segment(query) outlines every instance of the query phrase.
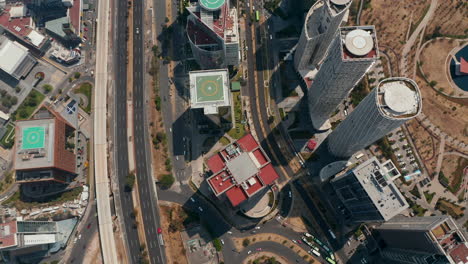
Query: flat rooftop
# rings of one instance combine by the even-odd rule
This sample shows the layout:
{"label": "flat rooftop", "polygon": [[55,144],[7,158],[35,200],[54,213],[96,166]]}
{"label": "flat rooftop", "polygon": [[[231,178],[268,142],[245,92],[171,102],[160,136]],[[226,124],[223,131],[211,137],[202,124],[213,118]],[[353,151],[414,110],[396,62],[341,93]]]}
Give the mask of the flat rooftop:
{"label": "flat rooftop", "polygon": [[55,121],[54,119],[42,119],[38,120],[34,120],[18,121],[16,125],[17,127],[16,147],[15,166],[15,170],[20,170],[51,167],[54,165],[54,145]]}
{"label": "flat rooftop", "polygon": [[404,119],[412,117],[420,113],[422,106],[422,101],[418,86],[415,82],[407,78],[395,77],[397,78],[389,78],[380,82],[377,88],[377,100],[380,111],[386,116],[390,118],[397,119],[404,118]]}
{"label": "flat rooftop", "polygon": [[227,69],[222,69],[219,70],[193,71],[189,73],[191,105],[192,108],[204,108],[205,114],[217,114],[219,107],[230,105],[230,94],[228,73]]}
{"label": "flat rooftop", "polygon": [[211,188],[217,197],[225,193],[232,205],[236,206],[274,182],[279,177],[270,162],[267,156],[251,134],[248,134],[225,148],[218,153],[210,157],[206,162],[207,166],[214,174],[207,180]]}
{"label": "flat rooftop", "polygon": [[409,206],[403,196],[393,182],[391,179],[400,175],[398,171],[391,161],[389,160],[383,164],[378,161],[376,157],[372,157],[352,170],[353,174],[357,179],[385,221],[386,221],[406,210]]}
{"label": "flat rooftop", "polygon": [[374,26],[353,26],[351,27],[342,27],[339,29],[341,40],[342,46],[341,44],[342,58],[345,61],[350,61],[375,60],[379,57],[379,53],[377,40],[376,31]]}
{"label": "flat rooftop", "polygon": [[225,0],[199,0],[199,2],[202,8],[212,11],[217,10],[222,7],[225,3]]}
{"label": "flat rooftop", "polygon": [[11,75],[12,75],[28,54],[28,49],[16,42],[10,40],[5,37],[0,37],[0,58],[2,58],[0,61],[0,69]]}

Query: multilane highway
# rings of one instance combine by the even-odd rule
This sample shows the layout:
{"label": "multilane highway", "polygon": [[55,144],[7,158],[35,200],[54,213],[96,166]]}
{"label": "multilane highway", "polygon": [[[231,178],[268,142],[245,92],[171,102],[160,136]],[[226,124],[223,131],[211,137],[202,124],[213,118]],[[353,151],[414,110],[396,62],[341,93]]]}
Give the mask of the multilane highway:
{"label": "multilane highway", "polygon": [[144,16],[143,9],[143,1],[134,1],[133,24],[134,24],[133,39],[133,111],[134,137],[135,166],[138,183],[138,191],[146,241],[146,245],[148,252],[150,263],[165,263],[164,249],[161,245],[157,237],[157,228],[160,227],[159,210],[155,191],[154,180],[151,171],[151,153],[149,148],[150,144],[147,127],[147,117],[146,112],[148,99],[144,76],[146,71],[144,65],[145,61],[144,48],[144,33],[145,31],[143,21]]}

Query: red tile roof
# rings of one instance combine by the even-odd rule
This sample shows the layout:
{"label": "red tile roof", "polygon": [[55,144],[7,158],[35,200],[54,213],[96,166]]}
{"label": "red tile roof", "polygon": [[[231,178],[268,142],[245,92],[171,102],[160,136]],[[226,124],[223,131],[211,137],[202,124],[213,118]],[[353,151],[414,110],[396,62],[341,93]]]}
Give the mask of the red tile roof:
{"label": "red tile roof", "polygon": [[277,179],[279,178],[278,174],[276,172],[271,163],[261,169],[259,175],[265,185],[268,185],[272,183]]}
{"label": "red tile roof", "polygon": [[80,13],[81,11],[80,0],[73,0],[73,6],[68,10],[71,23],[78,35],[81,27],[80,22]]}
{"label": "red tile roof", "polygon": [[255,179],[256,183],[252,185],[251,186],[247,180],[247,185],[249,185],[249,188],[245,190],[248,194],[250,196],[251,196],[264,187],[264,186],[260,180],[257,176],[255,176],[250,179]]}
{"label": "red tile roof", "polygon": [[216,40],[207,33],[205,31],[201,26],[197,24],[190,20],[188,20],[187,24],[187,28],[188,34],[191,40],[194,44],[199,45],[216,44],[217,42]]}
{"label": "red tile roof", "polygon": [[17,245],[16,239],[16,235],[17,229],[16,221],[10,221],[12,222],[4,223],[0,224],[0,249],[2,248],[6,248]]}
{"label": "red tile roof", "polygon": [[208,181],[210,185],[217,195],[225,191],[233,186],[233,181],[232,177],[225,171],[222,172],[214,176],[209,178]]}
{"label": "red tile roof", "polygon": [[231,203],[234,207],[238,205],[242,202],[248,198],[248,197],[240,186],[235,186],[227,191],[226,194]]}
{"label": "red tile roof", "polygon": [[462,56],[460,59],[460,72],[463,73],[468,74],[468,63]]}
{"label": "red tile roof", "polygon": [[[206,162],[209,169],[215,174],[206,180],[217,197],[224,192],[234,207],[267,186],[271,184],[279,177],[273,167],[269,162],[268,158],[264,153],[252,135],[248,134],[233,144],[241,149],[241,152],[251,152],[260,165],[261,166],[265,166],[260,168],[258,173],[243,182],[234,183],[233,178],[228,169],[223,158],[224,155],[225,159],[228,155],[225,149],[209,158]],[[236,159],[240,153],[232,155],[231,159]],[[249,182],[250,179],[254,179],[255,183],[251,186]]]}
{"label": "red tile roof", "polygon": [[209,158],[206,163],[207,163],[209,169],[215,174],[222,170],[225,166],[225,163],[220,154],[218,153]]}
{"label": "red tile roof", "polygon": [[31,22],[31,18],[29,17],[17,18],[11,18],[11,21],[10,18],[10,12],[9,14],[10,7],[7,7],[4,12],[0,15],[0,25],[12,32],[14,34],[21,38],[22,38],[28,35],[32,30],[29,26],[30,26]]}
{"label": "red tile roof", "polygon": [[464,244],[460,244],[458,245],[450,251],[450,255],[456,264],[457,263],[466,263],[466,262],[468,258],[468,249],[466,245]]}
{"label": "red tile roof", "polygon": [[268,163],[268,161],[262,152],[261,149],[257,149],[253,151],[253,153],[255,157],[261,166],[262,166],[267,163]]}
{"label": "red tile roof", "polygon": [[258,144],[251,134],[248,134],[246,135],[237,141],[237,144],[241,147],[243,151],[248,152],[250,152],[259,146]]}

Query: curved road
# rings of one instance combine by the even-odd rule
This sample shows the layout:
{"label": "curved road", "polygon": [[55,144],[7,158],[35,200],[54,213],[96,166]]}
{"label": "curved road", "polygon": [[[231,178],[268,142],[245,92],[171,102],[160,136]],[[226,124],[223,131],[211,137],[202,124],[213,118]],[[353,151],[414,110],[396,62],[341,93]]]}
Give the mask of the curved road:
{"label": "curved road", "polygon": [[[254,231],[256,234],[265,233],[271,233],[280,235],[290,240],[300,240],[303,235],[283,226],[277,220],[272,220],[262,225],[258,225],[259,230],[237,230],[231,226],[211,203],[197,193],[195,193],[187,187],[182,190],[182,194],[176,192],[160,190],[158,192],[160,200],[176,203],[181,205],[186,209],[194,212],[198,212],[201,221],[209,225],[214,236],[224,240],[223,253],[224,259],[236,260],[228,263],[241,263],[244,258],[248,255],[247,252],[251,249],[253,253],[256,248],[261,248],[267,251],[271,251],[283,256],[294,263],[298,258],[300,263],[307,263],[291,249],[275,242],[262,242],[254,243],[241,252],[237,252],[231,239],[233,237],[240,238],[250,236]],[[301,244],[304,249],[309,250],[308,246]],[[198,207],[203,208],[203,213],[200,213]],[[193,202],[190,198],[193,198]]]}

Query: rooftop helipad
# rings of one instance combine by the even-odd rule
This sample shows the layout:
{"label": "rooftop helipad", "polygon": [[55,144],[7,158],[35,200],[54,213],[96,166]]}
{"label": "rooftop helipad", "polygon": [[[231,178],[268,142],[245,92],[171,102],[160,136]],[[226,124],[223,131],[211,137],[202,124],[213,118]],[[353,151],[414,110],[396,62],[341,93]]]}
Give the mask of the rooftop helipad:
{"label": "rooftop helipad", "polygon": [[45,138],[45,128],[43,127],[27,127],[23,129],[22,134],[22,149],[26,150],[29,149],[39,149],[44,148]]}
{"label": "rooftop helipad", "polygon": [[205,108],[205,114],[216,114],[218,107],[230,105],[229,86],[229,79],[227,69],[222,69],[218,70],[195,71],[190,72],[190,86],[191,108]]}
{"label": "rooftop helipad", "polygon": [[223,100],[224,96],[223,89],[223,76],[221,75],[218,74],[214,75],[200,76],[196,77],[196,89],[197,101],[199,102],[218,101]]}
{"label": "rooftop helipad", "polygon": [[202,7],[208,10],[212,11],[216,10],[220,8],[225,4],[225,0],[200,0],[199,2]]}

